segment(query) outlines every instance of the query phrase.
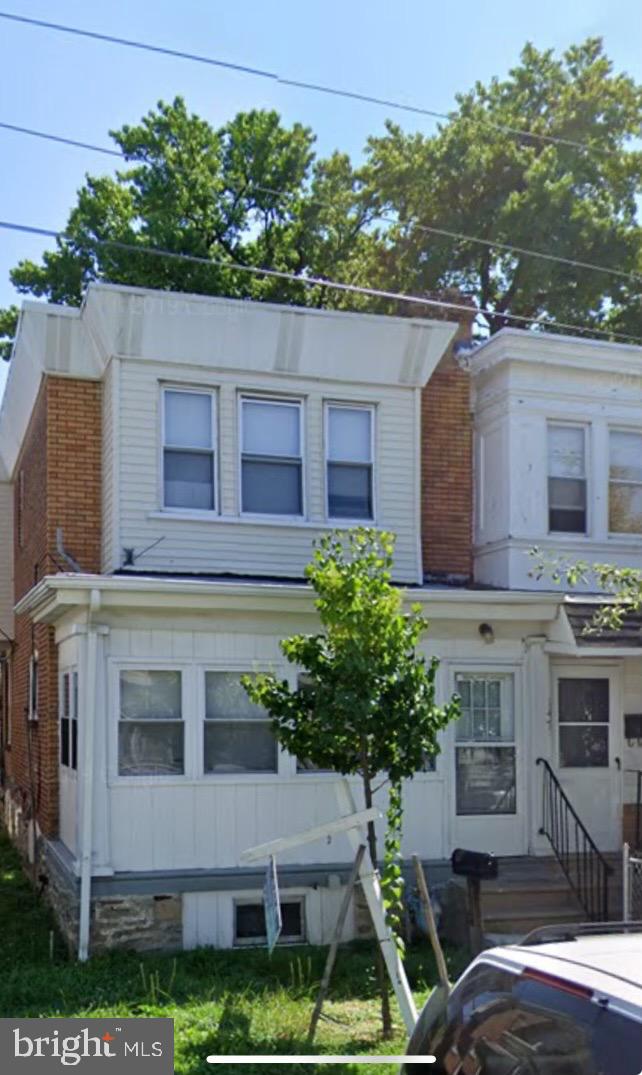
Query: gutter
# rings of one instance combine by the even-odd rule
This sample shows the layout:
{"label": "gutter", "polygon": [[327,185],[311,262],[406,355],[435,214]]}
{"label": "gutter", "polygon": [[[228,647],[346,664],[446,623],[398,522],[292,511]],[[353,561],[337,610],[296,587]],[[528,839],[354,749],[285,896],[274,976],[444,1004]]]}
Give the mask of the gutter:
{"label": "gutter", "polygon": [[98,654],[97,629],[92,616],[101,609],[101,592],[96,588],[91,591],[87,622],[85,675],[84,689],[82,693],[83,713],[82,727],[84,727],[82,787],[82,806],[80,840],[80,909],[78,959],[83,963],[89,956],[93,828],[94,743],[95,739],[95,710]]}

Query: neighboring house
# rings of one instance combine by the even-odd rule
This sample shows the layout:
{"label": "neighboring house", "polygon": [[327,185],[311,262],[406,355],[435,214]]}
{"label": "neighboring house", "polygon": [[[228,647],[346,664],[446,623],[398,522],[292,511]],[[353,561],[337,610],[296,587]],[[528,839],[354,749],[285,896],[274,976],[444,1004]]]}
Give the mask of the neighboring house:
{"label": "neighboring house", "polygon": [[[642,713],[642,639],[629,626],[620,638],[585,637],[581,628],[593,609],[586,596],[569,599],[529,575],[528,547],[632,563],[642,562],[639,390],[640,349],[506,331],[473,352],[467,372],[452,356],[458,325],[438,320],[337,313],[92,284],[79,311],[29,302],[23,310],[0,419],[0,651],[5,819],[10,832],[43,873],[59,922],[82,955],[104,946],[241,945],[262,937],[261,870],[239,864],[245,848],[337,817],[336,777],[307,767],[276,748],[264,713],[249,704],[237,680],[241,673],[270,668],[297,680],[278,650],[282,636],[316,628],[311,594],[302,577],[315,538],[336,526],[374,525],[397,533],[395,581],[410,588],[431,622],[425,652],[440,657],[439,698],[461,693],[464,715],[446,734],[436,764],[407,784],[404,851],[443,864],[455,846],[480,847],[504,856],[551,855],[543,824],[541,757],[547,760],[601,851],[621,847],[625,797],[624,769],[642,767],[636,735],[625,741],[625,714]],[[286,939],[322,942],[329,937],[352,855],[344,837],[316,842],[279,858]]]}

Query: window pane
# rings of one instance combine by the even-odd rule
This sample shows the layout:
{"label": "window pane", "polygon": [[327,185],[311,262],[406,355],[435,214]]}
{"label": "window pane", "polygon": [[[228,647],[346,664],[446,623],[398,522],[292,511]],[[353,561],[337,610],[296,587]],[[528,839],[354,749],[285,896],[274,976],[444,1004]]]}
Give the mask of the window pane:
{"label": "window pane", "polygon": [[119,774],[128,776],[182,774],[184,769],[183,722],[146,721],[121,721],[119,725]]}
{"label": "window pane", "polygon": [[567,509],[584,509],[586,500],[586,484],[584,480],[576,479],[549,478],[549,505],[554,508]]}
{"label": "window pane", "polygon": [[[253,904],[237,904],[235,908],[235,938],[237,942],[252,941],[258,944],[266,942],[265,909],[261,902]],[[278,943],[303,939],[302,900],[280,902],[282,927]]]}
{"label": "window pane", "polygon": [[301,463],[264,462],[256,460],[242,460],[242,511],[266,514],[302,515]]}
{"label": "window pane", "polygon": [[277,772],[277,745],[268,722],[250,723],[217,720],[206,722],[204,726],[204,770],[209,773],[272,772]]}
{"label": "window pane", "polygon": [[610,435],[610,474],[611,478],[637,482],[642,482],[642,434],[612,431]]}
{"label": "window pane", "polygon": [[354,462],[367,463],[371,462],[371,427],[372,411],[362,408],[332,407],[328,408],[328,459],[332,461]]}
{"label": "window pane", "polygon": [[206,718],[232,720],[268,719],[266,712],[262,707],[252,703],[240,681],[240,672],[206,672],[205,678],[206,690]]}
{"label": "window pane", "polygon": [[515,747],[466,747],[458,746],[456,750],[456,808],[459,815],[514,814],[516,810],[516,780]]}
{"label": "window pane", "polygon": [[609,723],[609,680],[605,678],[561,678],[558,682],[558,699],[559,719],[560,723],[593,722]]}
{"label": "window pane", "polygon": [[181,673],[177,671],[137,671],[121,671],[120,677],[121,691],[121,720],[176,720],[181,718]]}
{"label": "window pane", "polygon": [[560,743],[560,766],[565,767],[607,767],[609,763],[609,729],[607,725],[561,725],[559,729]]}
{"label": "window pane", "polygon": [[457,675],[456,680],[456,688],[463,700],[469,700],[469,705],[462,704],[462,714],[456,725],[456,738],[458,742],[513,742],[514,737],[513,681],[511,676],[504,677],[473,675]]}
{"label": "window pane", "polygon": [[60,761],[63,766],[69,766],[70,760],[70,722],[68,718],[62,717],[60,724]]}
{"label": "window pane", "polygon": [[75,771],[78,767],[78,725],[77,720],[72,720],[70,726],[70,746],[71,766]]}
{"label": "window pane", "polygon": [[70,716],[71,708],[71,681],[70,683],[71,678],[70,673],[63,674],[62,683],[62,715],[67,717]]}
{"label": "window pane", "polygon": [[584,429],[577,427],[549,426],[548,432],[549,476],[553,477],[574,478],[581,478],[585,476],[584,463]]}
{"label": "window pane", "polygon": [[167,446],[208,449],[212,447],[212,398],[210,394],[175,391],[165,391],[165,442]]}
{"label": "window pane", "polygon": [[166,507],[182,507],[203,510],[214,510],[213,453],[207,453],[179,451],[166,449],[164,453],[164,503]]}
{"label": "window pane", "polygon": [[242,450],[244,454],[295,457],[300,457],[300,430],[299,426],[300,406],[296,404],[281,404],[245,400],[242,405],[243,409],[243,441]]}
{"label": "window pane", "polygon": [[328,500],[329,516],[336,518],[358,518],[371,519],[373,514],[372,507],[372,474],[371,467],[330,463],[328,467]]}
{"label": "window pane", "polygon": [[584,534],[586,531],[586,514],[584,510],[565,510],[552,508],[549,514],[549,529],[551,532],[574,533]]}
{"label": "window pane", "polygon": [[642,485],[630,485],[611,482],[609,488],[609,530],[613,533],[642,533]]}

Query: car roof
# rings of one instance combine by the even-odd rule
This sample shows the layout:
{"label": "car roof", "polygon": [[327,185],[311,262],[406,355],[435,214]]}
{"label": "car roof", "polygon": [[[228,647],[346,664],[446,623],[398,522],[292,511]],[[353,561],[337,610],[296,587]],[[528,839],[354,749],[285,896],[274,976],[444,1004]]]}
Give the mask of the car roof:
{"label": "car roof", "polygon": [[514,945],[486,950],[479,958],[487,959],[508,969],[520,969],[531,968],[545,974],[571,981],[618,1001],[642,1022],[642,935],[628,934],[597,934],[570,940],[540,944],[536,946]]}

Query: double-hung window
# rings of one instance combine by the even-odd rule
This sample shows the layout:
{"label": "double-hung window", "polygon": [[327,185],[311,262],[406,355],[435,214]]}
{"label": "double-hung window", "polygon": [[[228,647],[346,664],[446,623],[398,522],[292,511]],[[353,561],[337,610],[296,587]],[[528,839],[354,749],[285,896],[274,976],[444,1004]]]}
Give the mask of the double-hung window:
{"label": "double-hung window", "polygon": [[240,681],[240,672],[207,671],[205,676],[204,769],[205,773],[276,773],[278,768],[277,744],[273,734],[267,712],[250,701]]}
{"label": "double-hung window", "polygon": [[240,402],[241,412],[241,509],[243,513],[295,516],[303,515],[302,407],[300,401],[242,397]]}
{"label": "double-hung window", "polygon": [[216,472],[215,459],[216,425],[215,397],[213,392],[166,388],[163,393],[164,412],[163,461],[163,503],[165,508],[210,511],[216,510]]}
{"label": "double-hung window", "polygon": [[118,770],[120,776],[148,776],[179,775],[184,773],[184,733],[181,671],[175,670],[121,670],[120,675],[120,706],[118,736]]}
{"label": "double-hung window", "polygon": [[587,496],[585,428],[581,426],[554,424],[548,424],[548,489],[549,531],[586,534],[587,529]]}
{"label": "double-hung window", "polygon": [[372,406],[358,406],[335,404],[328,404],[326,408],[326,473],[328,517],[371,520],[374,516],[373,503],[373,430],[374,412]]}
{"label": "double-hung window", "polygon": [[642,534],[642,433],[610,430],[609,500],[609,532]]}
{"label": "double-hung window", "polygon": [[78,767],[78,675],[76,671],[69,671],[62,674],[60,714],[60,765],[76,771]]}

